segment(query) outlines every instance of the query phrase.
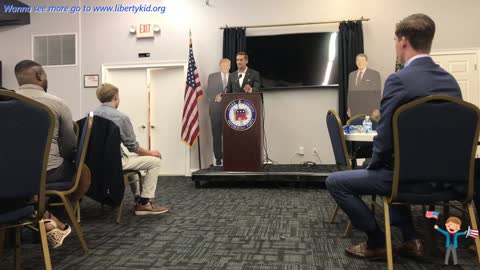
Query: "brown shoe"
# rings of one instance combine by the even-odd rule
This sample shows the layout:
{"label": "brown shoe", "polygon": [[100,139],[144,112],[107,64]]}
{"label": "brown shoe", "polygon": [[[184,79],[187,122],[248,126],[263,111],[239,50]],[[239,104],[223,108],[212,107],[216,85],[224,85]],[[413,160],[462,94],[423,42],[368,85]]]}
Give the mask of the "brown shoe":
{"label": "brown shoe", "polygon": [[373,260],[383,260],[387,258],[387,253],[385,248],[369,249],[368,250],[367,244],[366,242],[362,242],[362,243],[355,245],[350,246],[345,249],[346,254],[353,257],[357,258]]}
{"label": "brown shoe", "polygon": [[424,244],[423,240],[419,239],[414,239],[412,240],[406,241],[400,246],[399,253],[401,256],[412,257],[423,257],[425,254]]}
{"label": "brown shoe", "polygon": [[150,200],[146,205],[142,205],[137,203],[135,207],[135,215],[139,216],[144,215],[155,215],[165,213],[169,211],[167,208],[159,206],[155,206]]}

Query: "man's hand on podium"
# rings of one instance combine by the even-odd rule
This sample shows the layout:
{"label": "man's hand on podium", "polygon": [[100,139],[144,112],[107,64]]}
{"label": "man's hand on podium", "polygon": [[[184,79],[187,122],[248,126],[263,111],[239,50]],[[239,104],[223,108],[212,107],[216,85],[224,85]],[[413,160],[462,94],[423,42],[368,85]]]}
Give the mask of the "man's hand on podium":
{"label": "man's hand on podium", "polygon": [[215,102],[221,102],[222,99],[221,94],[222,93],[218,94],[215,96]]}
{"label": "man's hand on podium", "polygon": [[247,93],[252,93],[253,89],[249,84],[247,84],[245,85],[243,90]]}

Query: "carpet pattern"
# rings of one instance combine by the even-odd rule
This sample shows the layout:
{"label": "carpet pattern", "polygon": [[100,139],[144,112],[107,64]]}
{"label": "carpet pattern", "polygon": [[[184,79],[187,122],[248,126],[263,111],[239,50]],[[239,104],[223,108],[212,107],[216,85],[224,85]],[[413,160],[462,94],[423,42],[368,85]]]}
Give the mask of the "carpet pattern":
{"label": "carpet pattern", "polygon": [[[335,223],[329,223],[335,204],[321,184],[315,183],[300,185],[285,183],[259,182],[207,183],[197,190],[190,178],[178,177],[160,177],[157,189],[155,203],[171,208],[169,213],[158,216],[137,217],[133,215],[133,197],[127,192],[123,223],[119,225],[115,223],[115,213],[107,206],[103,208],[97,203],[87,198],[82,203],[82,225],[85,237],[91,251],[84,255],[74,231],[59,249],[50,250],[54,269],[83,269],[87,270],[106,269],[125,270],[129,269],[214,270],[293,270],[386,269],[386,263],[353,259],[344,255],[344,249],[348,244],[364,241],[363,234],[353,229],[352,238],[344,238],[343,233],[347,221],[345,215],[340,212]],[[443,236],[439,235],[430,255],[420,261],[399,257],[395,262],[396,269],[408,270],[421,269],[439,269],[443,262],[444,254],[442,250]],[[22,269],[42,269],[42,259],[39,244],[32,244],[30,231],[25,230],[22,251]],[[459,262],[465,269],[480,269],[474,257],[466,248],[472,241],[468,239],[460,239]],[[422,208],[415,210],[416,224],[424,236],[430,236],[432,231],[430,222],[422,217]],[[6,250],[0,260],[0,269],[13,269],[13,250]],[[382,217],[381,206],[378,199],[377,208],[377,217]],[[401,238],[397,230],[393,230],[394,239],[398,242]]]}

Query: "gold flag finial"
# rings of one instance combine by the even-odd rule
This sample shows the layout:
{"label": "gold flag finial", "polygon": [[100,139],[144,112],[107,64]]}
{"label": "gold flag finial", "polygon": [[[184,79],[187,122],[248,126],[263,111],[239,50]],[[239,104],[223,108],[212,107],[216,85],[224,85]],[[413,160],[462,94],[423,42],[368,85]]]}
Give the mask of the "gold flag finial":
{"label": "gold flag finial", "polygon": [[192,46],[192,38],[191,29],[189,29],[189,46]]}

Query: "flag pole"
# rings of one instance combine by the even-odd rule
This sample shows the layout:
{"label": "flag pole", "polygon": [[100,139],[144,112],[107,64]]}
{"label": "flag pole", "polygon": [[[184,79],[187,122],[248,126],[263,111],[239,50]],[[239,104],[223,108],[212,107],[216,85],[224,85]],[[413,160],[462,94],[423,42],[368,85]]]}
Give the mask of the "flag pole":
{"label": "flag pole", "polygon": [[[201,152],[200,139],[200,135],[198,135],[197,140],[198,153],[198,157],[199,169],[202,169],[201,156]],[[192,36],[191,29],[189,29],[189,34],[190,44],[192,44],[192,39],[191,41]],[[197,105],[198,107],[198,104]]]}

